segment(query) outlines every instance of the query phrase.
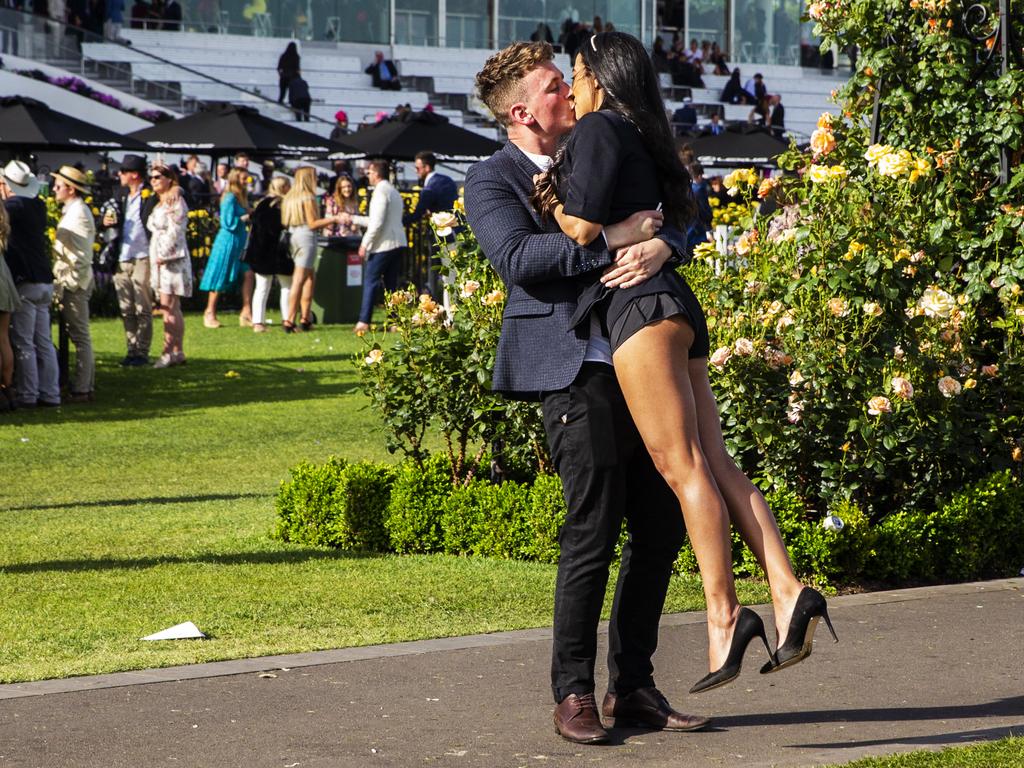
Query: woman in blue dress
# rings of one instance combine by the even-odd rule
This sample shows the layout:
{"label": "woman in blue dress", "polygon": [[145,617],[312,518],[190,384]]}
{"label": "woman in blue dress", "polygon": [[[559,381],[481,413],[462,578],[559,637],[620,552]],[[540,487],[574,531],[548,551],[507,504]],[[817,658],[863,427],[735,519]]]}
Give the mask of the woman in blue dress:
{"label": "woman in blue dress", "polygon": [[[204,314],[204,326],[208,328],[219,328],[222,324],[217,320],[216,307],[219,294],[223,292],[233,292],[237,290],[248,267],[240,259],[246,240],[246,227],[248,200],[242,169],[232,169],[229,174],[226,188],[221,198],[220,213],[220,228],[214,241],[209,259],[199,288],[209,292],[207,307]],[[239,322],[244,325],[246,312],[244,308]]]}
{"label": "woman in blue dress", "polygon": [[[769,651],[769,661],[761,670],[764,674],[794,665],[811,654],[814,631],[820,618],[832,629],[823,596],[797,580],[775,519],[761,494],[726,451],[717,405],[708,378],[709,333],[703,310],[684,278],[668,264],[643,283],[605,288],[600,273],[584,276],[580,286],[579,305],[570,332],[607,336],[616,377],[638,430],[656,466],[678,498],[701,574],[708,609],[709,673],[692,687],[691,693],[711,690],[737,678],[748,643],[759,637]],[[601,33],[584,42],[574,62],[571,97],[578,122],[548,171],[538,179],[534,203],[542,216],[555,218],[563,232],[582,245],[599,238],[603,227],[662,204],[666,220],[684,232],[695,215],[690,178],[678,157],[652,62],[638,39],[622,33]],[[730,523],[735,526],[768,576],[779,643],[770,650],[761,617],[738,603],[732,571]]]}

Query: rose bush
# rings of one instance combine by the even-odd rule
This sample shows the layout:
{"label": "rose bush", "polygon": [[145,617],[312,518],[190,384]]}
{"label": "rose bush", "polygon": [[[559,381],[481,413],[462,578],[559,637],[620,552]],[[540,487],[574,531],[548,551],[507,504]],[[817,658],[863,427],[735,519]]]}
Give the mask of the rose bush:
{"label": "rose bush", "polygon": [[475,239],[457,212],[435,213],[431,218],[448,272],[443,303],[426,294],[418,295],[412,287],[386,295],[387,331],[365,335],[366,347],[356,360],[363,388],[384,422],[388,450],[401,453],[420,464],[428,457],[423,440],[431,428],[441,432],[455,485],[470,483],[485,455],[490,455],[493,469],[502,476],[532,477],[537,471],[547,471],[550,464],[538,406],[534,403],[507,400],[489,390],[505,298],[504,286],[483,255]]}
{"label": "rose bush", "polygon": [[[738,267],[716,270],[716,254],[701,250],[686,274],[707,311],[713,335],[712,375],[729,447],[749,473],[796,493],[815,515],[851,502],[876,521],[901,508],[935,509],[937,500],[1000,469],[1020,466],[1024,397],[1020,358],[1024,315],[1020,286],[1024,278],[1024,170],[1019,164],[1024,128],[1024,73],[1017,67],[1005,75],[980,63],[990,46],[969,40],[954,4],[853,0],[812,4],[811,15],[827,45],[859,45],[858,71],[838,96],[843,117],[823,116],[806,152],[792,148],[779,162],[788,173],[768,185],[741,171],[725,180],[739,198],[773,196],[778,205],[772,216],[745,215],[738,223],[742,233],[732,246]],[[881,142],[870,142],[869,121],[873,100],[880,90]],[[1010,183],[999,182],[999,147],[1012,147]],[[1020,18],[1016,18],[1016,40],[1024,39]]]}

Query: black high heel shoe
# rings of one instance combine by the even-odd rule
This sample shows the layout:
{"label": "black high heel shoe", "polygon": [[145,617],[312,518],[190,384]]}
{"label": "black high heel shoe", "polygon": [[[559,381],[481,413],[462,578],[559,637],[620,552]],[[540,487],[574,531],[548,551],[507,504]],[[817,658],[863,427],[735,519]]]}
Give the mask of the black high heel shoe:
{"label": "black high heel shoe", "polygon": [[823,618],[834,642],[839,642],[829,617],[825,599],[819,592],[806,586],[801,592],[795,605],[787,634],[786,641],[771,654],[771,660],[760,669],[761,674],[766,674],[780,670],[797,663],[811,655],[815,630],[819,619]]}
{"label": "black high heel shoe", "polygon": [[744,607],[740,611],[736,624],[728,655],[725,664],[719,669],[707,675],[699,681],[690,689],[689,693],[694,694],[710,690],[724,685],[734,680],[740,673],[743,656],[750,642],[755,638],[760,637],[765,646],[766,651],[771,655],[762,619],[753,611]]}

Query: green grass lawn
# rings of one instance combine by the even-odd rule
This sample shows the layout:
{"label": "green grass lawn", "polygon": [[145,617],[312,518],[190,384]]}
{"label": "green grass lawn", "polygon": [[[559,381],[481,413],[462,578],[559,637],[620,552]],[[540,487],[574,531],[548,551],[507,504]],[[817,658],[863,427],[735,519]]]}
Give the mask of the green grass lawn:
{"label": "green grass lawn", "polygon": [[[186,367],[121,369],[124,346],[119,320],[99,319],[92,324],[97,358],[96,403],[0,414],[0,522],[0,682],[20,681],[271,654],[549,625],[555,568],[547,565],[449,557],[359,557],[271,540],[273,496],[291,466],[303,459],[321,461],[333,454],[353,459],[388,459],[374,414],[366,409],[351,359],[361,346],[349,326],[332,326],[289,337],[278,329],[261,336],[227,323],[219,330],[204,329],[197,315],[186,320]],[[189,619],[212,637],[204,642],[146,643],[138,638]],[[667,611],[695,610],[704,607],[698,582],[680,577],[671,584]],[[765,585],[748,581],[739,585],[744,602],[767,601]]]}
{"label": "green grass lawn", "polygon": [[1003,740],[964,747],[951,748],[936,752],[928,752],[922,751],[881,758],[868,758],[845,764],[842,768],[1018,768],[1024,765],[1024,738],[1008,738]]}

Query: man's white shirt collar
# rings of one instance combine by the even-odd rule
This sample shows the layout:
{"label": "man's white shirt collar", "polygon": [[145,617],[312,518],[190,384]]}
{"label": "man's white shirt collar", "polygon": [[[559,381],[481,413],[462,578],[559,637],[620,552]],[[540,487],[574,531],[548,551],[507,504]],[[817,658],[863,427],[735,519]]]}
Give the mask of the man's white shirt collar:
{"label": "man's white shirt collar", "polygon": [[545,171],[550,167],[554,159],[547,155],[537,154],[531,153],[524,150],[521,150],[526,157],[530,159],[540,170]]}

